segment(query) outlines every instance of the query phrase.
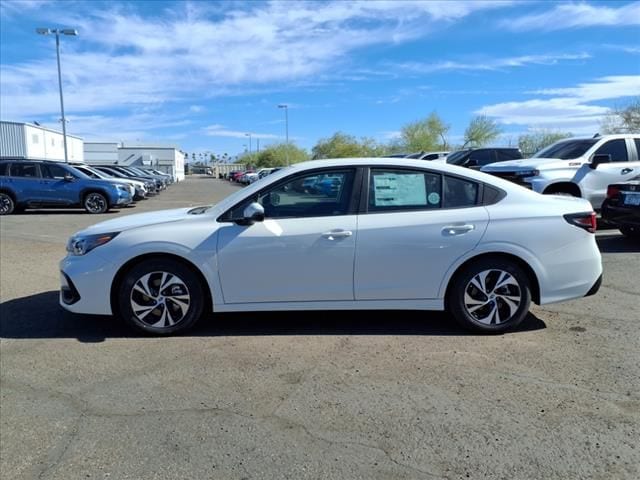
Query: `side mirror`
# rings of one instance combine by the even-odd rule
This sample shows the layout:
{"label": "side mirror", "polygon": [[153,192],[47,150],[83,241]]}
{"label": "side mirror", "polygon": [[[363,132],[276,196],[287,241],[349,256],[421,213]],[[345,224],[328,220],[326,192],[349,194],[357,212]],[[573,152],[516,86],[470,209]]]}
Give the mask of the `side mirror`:
{"label": "side mirror", "polygon": [[68,182],[72,182],[76,179],[71,174],[67,173],[64,176],[64,181]]}
{"label": "side mirror", "polygon": [[591,169],[597,169],[598,165],[605,163],[611,163],[612,159],[610,154],[597,154],[595,155],[594,155],[591,161],[590,166]]}
{"label": "side mirror", "polygon": [[264,207],[260,204],[256,202],[253,202],[244,209],[243,218],[237,223],[241,225],[251,225],[256,222],[260,222],[264,221],[265,216]]}

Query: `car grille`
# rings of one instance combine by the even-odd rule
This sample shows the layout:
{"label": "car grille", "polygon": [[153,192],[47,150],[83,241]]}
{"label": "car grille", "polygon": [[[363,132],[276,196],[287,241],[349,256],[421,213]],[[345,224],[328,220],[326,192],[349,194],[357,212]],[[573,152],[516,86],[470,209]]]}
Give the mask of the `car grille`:
{"label": "car grille", "polygon": [[494,176],[504,179],[517,184],[526,188],[531,189],[532,187],[530,183],[524,181],[524,177],[520,176],[514,172],[487,172]]}

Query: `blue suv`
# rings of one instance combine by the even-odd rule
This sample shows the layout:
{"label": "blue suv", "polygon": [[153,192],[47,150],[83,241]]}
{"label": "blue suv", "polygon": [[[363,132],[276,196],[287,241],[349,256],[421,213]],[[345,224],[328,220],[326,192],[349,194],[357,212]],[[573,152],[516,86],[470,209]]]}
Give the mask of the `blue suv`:
{"label": "blue suv", "polygon": [[68,165],[55,162],[19,160],[0,161],[0,215],[5,215],[28,208],[55,207],[82,207],[88,212],[94,214],[104,213],[112,207],[129,205],[132,201],[132,191],[127,185],[112,183],[107,180],[95,180]]}

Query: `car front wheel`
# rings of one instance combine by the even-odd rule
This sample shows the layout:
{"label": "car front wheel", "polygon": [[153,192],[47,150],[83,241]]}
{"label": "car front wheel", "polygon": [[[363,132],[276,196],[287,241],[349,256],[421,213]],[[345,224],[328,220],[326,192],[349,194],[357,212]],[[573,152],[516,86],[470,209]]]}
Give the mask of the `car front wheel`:
{"label": "car front wheel", "polygon": [[499,333],[514,328],[523,321],[528,312],[531,300],[531,290],[529,278],[522,269],[514,262],[498,258],[494,259],[488,258],[471,263],[455,277],[450,287],[447,302],[449,311],[462,326],[469,329],[487,333]]}
{"label": "car front wheel", "polygon": [[118,309],[123,319],[131,326],[140,331],[157,335],[169,335],[184,331],[193,326],[202,315],[204,306],[203,298],[205,298],[203,287],[197,275],[189,268],[180,262],[172,259],[151,259],[137,265],[127,272],[118,289]]}
{"label": "car front wheel", "polygon": [[109,207],[107,198],[102,194],[97,192],[93,192],[86,195],[84,199],[83,205],[85,210],[89,213],[94,214],[101,214],[106,212]]}
{"label": "car front wheel", "polygon": [[14,212],[15,208],[15,203],[12,197],[4,192],[0,192],[0,215],[8,215]]}

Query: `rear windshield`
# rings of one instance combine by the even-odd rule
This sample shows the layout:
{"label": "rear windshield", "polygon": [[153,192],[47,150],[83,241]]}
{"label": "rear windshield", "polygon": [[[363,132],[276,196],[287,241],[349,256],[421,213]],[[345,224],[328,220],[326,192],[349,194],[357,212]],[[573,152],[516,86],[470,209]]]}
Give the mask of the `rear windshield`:
{"label": "rear windshield", "polygon": [[537,152],[532,158],[555,158],[565,160],[570,160],[580,157],[600,139],[583,139],[581,140],[566,140],[555,143]]}

